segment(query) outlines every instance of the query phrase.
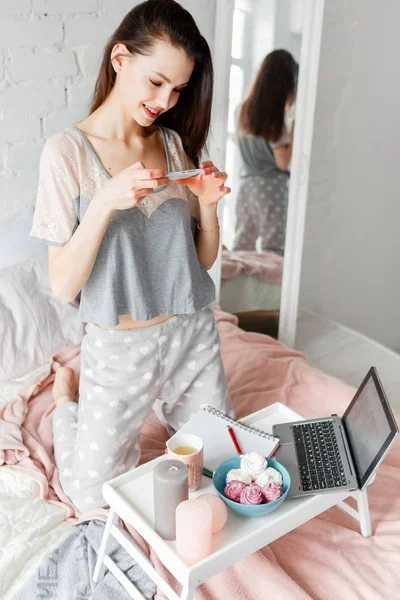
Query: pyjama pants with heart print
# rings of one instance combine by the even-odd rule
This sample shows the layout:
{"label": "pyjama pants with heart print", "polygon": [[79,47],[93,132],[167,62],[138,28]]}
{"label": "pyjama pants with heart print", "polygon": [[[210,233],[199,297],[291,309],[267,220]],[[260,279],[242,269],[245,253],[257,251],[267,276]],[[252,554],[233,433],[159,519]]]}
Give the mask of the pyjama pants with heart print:
{"label": "pyjama pants with heart print", "polygon": [[171,434],[177,430],[204,404],[209,404],[229,414],[233,413],[220,353],[220,340],[213,309],[209,306],[195,313],[176,315],[165,321],[148,327],[123,330],[105,329],[89,322],[81,345],[81,370],[79,390],[79,403],[70,402],[59,406],[53,412],[54,445],[55,459],[63,489],[80,511],[106,506],[102,493],[102,486],[104,482],[135,467],[140,459],[140,431],[145,420],[152,408]]}

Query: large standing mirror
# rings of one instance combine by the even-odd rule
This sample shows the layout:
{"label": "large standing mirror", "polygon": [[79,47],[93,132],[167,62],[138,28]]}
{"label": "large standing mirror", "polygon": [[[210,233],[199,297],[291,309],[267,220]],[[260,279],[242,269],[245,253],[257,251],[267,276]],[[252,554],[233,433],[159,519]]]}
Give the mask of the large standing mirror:
{"label": "large standing mirror", "polygon": [[232,193],[225,201],[223,211],[220,304],[223,309],[238,315],[241,328],[270,334],[277,338],[281,295],[292,148],[295,133],[296,103],[303,20],[302,2],[290,0],[235,0],[234,7],[231,50],[226,168]]}

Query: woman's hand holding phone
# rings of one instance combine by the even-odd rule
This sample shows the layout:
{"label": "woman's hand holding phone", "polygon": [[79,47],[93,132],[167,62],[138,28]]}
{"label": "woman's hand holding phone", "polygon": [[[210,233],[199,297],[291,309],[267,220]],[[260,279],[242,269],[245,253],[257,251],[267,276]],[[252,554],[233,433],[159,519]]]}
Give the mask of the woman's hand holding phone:
{"label": "woman's hand holding phone", "polygon": [[209,206],[215,204],[225,195],[230,193],[232,190],[224,185],[228,175],[224,172],[219,172],[211,160],[200,163],[201,172],[194,177],[182,179],[176,179],[175,183],[182,185],[186,185],[199,199],[204,205]]}
{"label": "woman's hand holding phone", "polygon": [[94,199],[102,204],[105,208],[111,212],[118,210],[125,210],[135,206],[156,188],[167,185],[169,181],[165,176],[167,171],[160,169],[146,169],[145,165],[141,162],[138,162],[126,168],[112,178],[99,190]]}

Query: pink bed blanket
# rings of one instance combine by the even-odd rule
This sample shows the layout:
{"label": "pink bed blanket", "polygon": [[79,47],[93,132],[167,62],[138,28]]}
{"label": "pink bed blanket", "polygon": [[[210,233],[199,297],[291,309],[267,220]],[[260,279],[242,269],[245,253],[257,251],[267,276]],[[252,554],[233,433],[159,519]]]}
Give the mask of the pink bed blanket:
{"label": "pink bed blanket", "polygon": [[279,284],[282,282],[283,264],[283,257],[271,252],[241,251],[232,251],[222,250],[222,259],[221,278],[224,280],[231,279],[243,273],[249,276],[257,276],[261,281],[273,284]]}
{"label": "pink bed blanket", "polygon": [[[400,449],[397,443],[380,468],[376,480],[368,489],[374,537],[365,538],[360,535],[357,522],[337,508],[331,509],[201,585],[196,590],[196,600],[348,600],[398,600],[400,587]],[[311,417],[343,412],[355,391],[341,382],[320,372],[309,365],[303,355],[262,334],[245,332],[237,327],[237,318],[216,308],[215,312],[221,340],[222,355],[230,392],[238,418],[278,401],[282,402],[304,416]],[[79,372],[80,346],[64,348],[52,358],[42,377],[25,385],[0,413],[0,463],[6,468],[30,475],[38,484],[41,498],[65,506],[67,519],[83,520],[95,514],[91,513],[79,514],[61,490],[53,458],[51,416],[53,408],[51,392],[55,369],[60,365],[68,365]],[[152,459],[164,452],[167,433],[152,413],[142,429],[142,463]],[[133,529],[128,528],[159,570],[173,583],[155,554]],[[159,591],[157,600],[165,598]]]}

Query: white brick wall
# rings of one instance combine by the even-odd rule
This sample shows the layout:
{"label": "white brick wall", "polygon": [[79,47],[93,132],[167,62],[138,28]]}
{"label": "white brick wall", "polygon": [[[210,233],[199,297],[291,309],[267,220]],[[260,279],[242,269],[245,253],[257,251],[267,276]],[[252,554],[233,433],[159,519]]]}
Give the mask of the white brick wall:
{"label": "white brick wall", "polygon": [[[8,223],[27,207],[34,204],[36,195],[39,157],[45,140],[55,133],[85,118],[102,54],[102,48],[124,15],[138,2],[134,0],[0,0],[0,228]],[[216,0],[182,0],[182,4],[191,11],[201,30],[213,48],[215,6]]]}

